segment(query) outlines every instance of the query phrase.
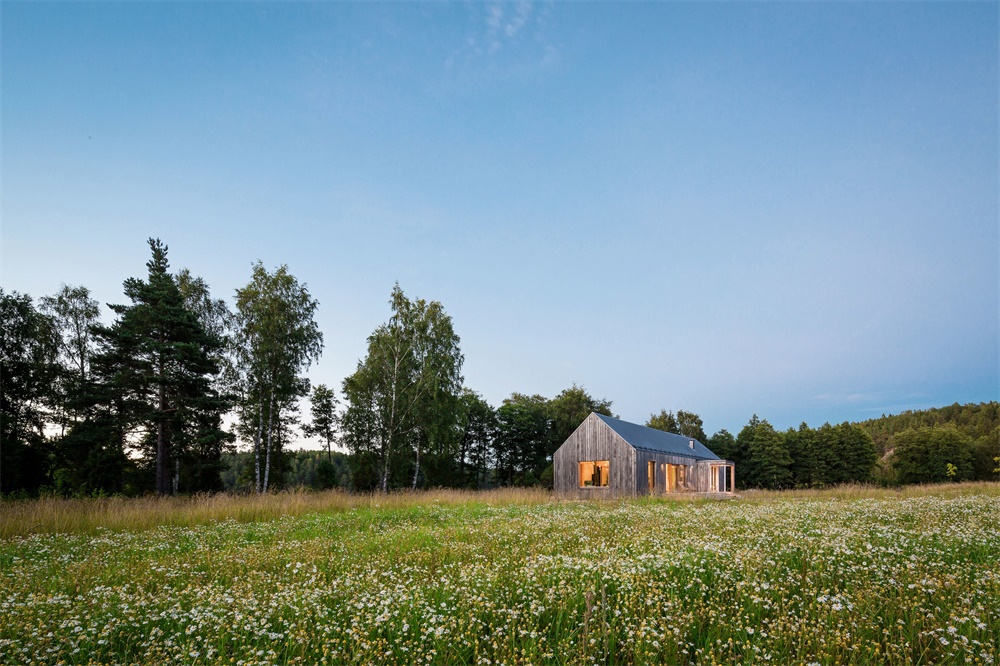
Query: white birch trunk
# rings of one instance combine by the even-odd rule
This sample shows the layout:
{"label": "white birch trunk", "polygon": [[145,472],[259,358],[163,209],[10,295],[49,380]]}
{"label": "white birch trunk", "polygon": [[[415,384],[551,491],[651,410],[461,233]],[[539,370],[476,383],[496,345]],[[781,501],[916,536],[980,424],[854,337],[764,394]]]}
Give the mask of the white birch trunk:
{"label": "white birch trunk", "polygon": [[254,443],[255,477],[255,483],[254,490],[259,494],[261,491],[261,459],[260,461],[262,431],[263,427],[263,402],[259,403],[259,410],[258,427]]}
{"label": "white birch trunk", "polygon": [[266,457],[264,477],[263,488],[263,492],[267,492],[269,484],[269,476],[271,456],[273,425],[274,399],[274,389],[272,388],[269,406],[268,421],[268,428],[266,442]]}

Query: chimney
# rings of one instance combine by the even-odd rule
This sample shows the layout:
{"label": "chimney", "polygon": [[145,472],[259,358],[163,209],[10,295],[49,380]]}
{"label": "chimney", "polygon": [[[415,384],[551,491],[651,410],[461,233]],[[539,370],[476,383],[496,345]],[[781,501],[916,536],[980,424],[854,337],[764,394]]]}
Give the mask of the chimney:
{"label": "chimney", "polygon": [[692,451],[695,447],[695,441],[694,439],[690,439],[689,442],[689,446]]}

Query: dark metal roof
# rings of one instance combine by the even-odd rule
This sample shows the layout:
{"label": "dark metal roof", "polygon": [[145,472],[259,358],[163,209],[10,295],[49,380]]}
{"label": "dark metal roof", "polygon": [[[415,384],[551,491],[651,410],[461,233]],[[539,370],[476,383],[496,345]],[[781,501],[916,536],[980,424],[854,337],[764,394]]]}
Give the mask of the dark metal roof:
{"label": "dark metal roof", "polygon": [[[685,436],[666,432],[659,430],[623,421],[610,417],[594,413],[598,417],[629,444],[635,448],[673,455],[705,460],[720,460],[720,458],[699,441]],[[689,445],[693,440],[694,448]]]}

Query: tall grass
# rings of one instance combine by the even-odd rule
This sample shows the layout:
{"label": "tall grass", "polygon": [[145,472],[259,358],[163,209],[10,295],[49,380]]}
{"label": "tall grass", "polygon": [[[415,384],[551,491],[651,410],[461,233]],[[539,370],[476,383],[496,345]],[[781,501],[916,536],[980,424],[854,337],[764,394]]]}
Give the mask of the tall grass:
{"label": "tall grass", "polygon": [[740,491],[739,496],[743,501],[767,501],[776,499],[824,500],[889,499],[895,498],[899,499],[931,496],[949,498],[977,495],[1000,496],[1000,483],[984,481],[975,482],[911,485],[889,488],[871,485],[857,484],[845,484],[829,488],[784,490],[780,491],[760,490]]}
{"label": "tall grass", "polygon": [[[95,533],[98,529],[138,531],[149,530],[161,526],[190,526],[228,520],[246,523],[268,521],[284,516],[339,512],[360,508],[400,509],[435,504],[451,506],[468,504],[501,505],[533,505],[563,500],[549,491],[538,488],[505,488],[482,491],[445,489],[380,493],[349,493],[337,490],[319,492],[297,489],[259,495],[225,494],[203,494],[183,497],[93,498],[74,499],[52,498],[0,501],[0,539],[39,533]],[[775,499],[834,500],[909,498],[926,496],[955,497],[970,495],[1000,495],[1000,484],[988,482],[910,486],[892,489],[861,485],[847,485],[824,489],[773,491],[741,491],[736,499],[746,502],[770,501]],[[650,502],[698,500],[696,495],[676,495],[645,500]]]}
{"label": "tall grass", "polygon": [[297,489],[265,494],[205,494],[171,497],[147,496],[136,498],[117,497],[68,499],[51,497],[38,499],[0,501],[0,539],[39,533],[96,533],[97,529],[140,531],[163,526],[190,526],[228,520],[246,523],[268,521],[284,516],[297,516],[313,513],[341,512],[359,508],[404,508],[429,504],[456,505],[475,503],[490,505],[520,504],[529,505],[552,501],[552,493],[539,488],[505,488],[485,491],[443,489],[412,492],[372,493],[349,493],[337,490],[319,492]]}

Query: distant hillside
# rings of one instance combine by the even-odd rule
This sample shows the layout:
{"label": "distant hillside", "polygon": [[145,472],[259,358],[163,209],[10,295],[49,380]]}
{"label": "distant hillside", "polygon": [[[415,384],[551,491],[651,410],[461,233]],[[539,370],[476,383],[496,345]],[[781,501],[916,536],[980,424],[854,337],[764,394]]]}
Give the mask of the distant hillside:
{"label": "distant hillside", "polygon": [[995,401],[986,403],[953,404],[945,407],[914,411],[908,410],[896,415],[886,415],[857,423],[871,436],[881,455],[891,448],[894,435],[907,430],[928,427],[952,427],[975,441],[995,433],[1000,426],[1000,403]]}

